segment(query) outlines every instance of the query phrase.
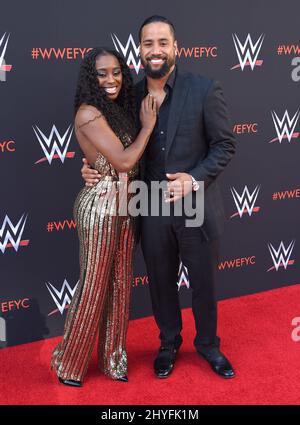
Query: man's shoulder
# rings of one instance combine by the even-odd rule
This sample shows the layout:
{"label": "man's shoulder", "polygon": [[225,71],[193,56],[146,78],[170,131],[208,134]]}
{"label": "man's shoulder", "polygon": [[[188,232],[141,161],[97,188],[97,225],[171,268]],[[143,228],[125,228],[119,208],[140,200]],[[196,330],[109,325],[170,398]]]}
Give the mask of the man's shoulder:
{"label": "man's shoulder", "polygon": [[183,70],[178,73],[179,76],[186,79],[189,83],[191,85],[195,87],[204,88],[209,88],[215,81],[215,79],[201,74],[196,74],[189,71],[187,71]]}

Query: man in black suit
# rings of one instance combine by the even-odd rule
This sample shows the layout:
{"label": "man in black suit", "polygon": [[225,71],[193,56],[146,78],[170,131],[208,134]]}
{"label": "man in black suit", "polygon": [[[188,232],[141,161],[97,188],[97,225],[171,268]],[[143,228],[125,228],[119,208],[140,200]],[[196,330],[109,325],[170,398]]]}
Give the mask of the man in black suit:
{"label": "man in black suit", "polygon": [[[168,180],[169,201],[171,205],[171,214],[167,216],[161,214],[157,216],[150,215],[141,217],[141,242],[147,270],[154,317],[159,328],[161,344],[154,365],[154,371],[159,378],[167,378],[173,370],[177,353],[182,342],[181,332],[182,324],[177,285],[179,264],[180,260],[187,267],[192,293],[192,308],[196,327],[195,348],[200,355],[207,360],[216,373],[225,378],[233,378],[235,374],[231,364],[219,349],[220,339],[217,335],[217,305],[215,293],[215,274],[218,262],[218,241],[223,229],[225,218],[221,196],[216,178],[229,162],[235,151],[236,142],[230,124],[221,86],[218,82],[205,77],[181,72],[175,64],[177,45],[173,24],[166,18],[159,16],[152,16],[143,23],[139,32],[141,60],[144,66],[146,77],[136,85],[137,102],[138,107],[147,92],[155,97],[159,109],[157,122],[141,162],[141,177],[150,187],[151,182]],[[202,226],[194,227],[186,227],[186,215],[177,216],[174,212],[174,202],[194,191],[199,190],[200,181],[204,181],[204,222]],[[86,182],[91,182],[89,171],[85,165],[81,171]]]}

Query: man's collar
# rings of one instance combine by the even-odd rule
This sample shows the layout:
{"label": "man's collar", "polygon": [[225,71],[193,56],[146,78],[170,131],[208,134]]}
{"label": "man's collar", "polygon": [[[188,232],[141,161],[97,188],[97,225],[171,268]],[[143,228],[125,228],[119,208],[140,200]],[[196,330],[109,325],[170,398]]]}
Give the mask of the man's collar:
{"label": "man's collar", "polygon": [[[165,87],[167,84],[169,88],[173,89],[175,83],[177,71],[177,67],[176,64],[173,70],[169,76],[167,81],[166,82]],[[148,91],[147,86],[147,79],[145,75],[144,82],[144,92],[146,95]]]}
{"label": "man's collar", "polygon": [[172,72],[169,76],[168,81],[167,79],[166,85],[170,86],[169,87],[173,89],[175,82],[177,70],[176,64]]}

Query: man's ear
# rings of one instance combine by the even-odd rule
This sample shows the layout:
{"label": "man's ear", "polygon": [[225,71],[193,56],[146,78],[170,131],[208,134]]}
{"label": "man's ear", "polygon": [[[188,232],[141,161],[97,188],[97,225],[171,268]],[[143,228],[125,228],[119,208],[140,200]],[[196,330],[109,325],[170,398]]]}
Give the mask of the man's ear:
{"label": "man's ear", "polygon": [[177,41],[175,39],[174,43],[175,53],[176,56],[177,54],[178,45],[177,47]]}

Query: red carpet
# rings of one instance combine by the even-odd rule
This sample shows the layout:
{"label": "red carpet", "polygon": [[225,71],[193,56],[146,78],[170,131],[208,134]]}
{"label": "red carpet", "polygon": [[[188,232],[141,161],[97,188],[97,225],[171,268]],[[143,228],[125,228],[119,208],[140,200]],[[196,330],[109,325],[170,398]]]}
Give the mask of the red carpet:
{"label": "red carpet", "polygon": [[152,364],[158,346],[157,331],[153,318],[140,319],[130,322],[128,338],[129,372],[129,383],[111,381],[100,373],[96,367],[96,359],[94,355],[83,388],[70,388],[59,384],[54,374],[49,367],[51,351],[60,338],[55,338],[0,350],[1,367],[0,372],[0,404],[51,404],[55,405],[82,404],[114,405],[129,404],[198,404],[300,404],[300,342],[294,342],[291,337],[293,327],[291,323],[293,318],[300,316],[300,284],[289,287],[219,302],[219,334],[222,338],[221,348],[233,363],[237,376],[231,380],[225,380],[215,375],[203,359],[198,356],[193,348],[194,325],[190,308],[183,311],[184,330],[183,334],[184,342],[180,351],[173,374],[166,380],[159,380],[153,375]]}

